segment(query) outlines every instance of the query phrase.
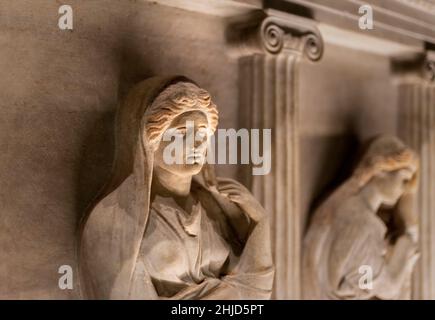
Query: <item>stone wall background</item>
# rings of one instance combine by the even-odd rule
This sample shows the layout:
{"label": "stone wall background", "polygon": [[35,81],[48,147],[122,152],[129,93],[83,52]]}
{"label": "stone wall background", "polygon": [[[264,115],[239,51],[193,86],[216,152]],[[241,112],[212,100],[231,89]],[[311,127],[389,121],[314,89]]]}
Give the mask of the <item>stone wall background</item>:
{"label": "stone wall background", "polygon": [[336,187],[348,176],[361,151],[361,146],[369,139],[382,133],[391,134],[397,134],[397,90],[391,78],[389,58],[385,55],[364,52],[331,44],[325,48],[325,53],[320,61],[315,64],[306,63],[301,67],[300,96],[300,132],[301,200],[302,228],[304,229],[314,206],[318,205],[325,194]]}
{"label": "stone wall background", "polygon": [[[114,112],[118,101],[133,83],[150,76],[161,74],[183,74],[194,79],[202,86],[210,91],[221,112],[220,127],[237,127],[237,61],[225,54],[223,19],[216,17],[203,15],[142,1],[98,0],[81,1],[75,0],[68,1],[74,10],[74,31],[63,31],[58,28],[58,9],[63,3],[59,1],[33,0],[5,0],[0,3],[0,140],[0,298],[19,298],[60,299],[77,298],[77,290],[62,290],[58,289],[58,266],[65,264],[75,267],[74,246],[76,224],[89,200],[107,177],[112,158]],[[217,169],[221,175],[233,176],[236,169],[232,166]]]}

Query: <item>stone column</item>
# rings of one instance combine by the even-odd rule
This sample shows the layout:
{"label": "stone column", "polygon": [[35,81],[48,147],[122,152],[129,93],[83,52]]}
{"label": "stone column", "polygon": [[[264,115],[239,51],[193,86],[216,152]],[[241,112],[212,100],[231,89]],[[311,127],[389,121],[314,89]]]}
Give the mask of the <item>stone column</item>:
{"label": "stone column", "polygon": [[263,205],[270,216],[273,253],[276,271],[273,299],[299,299],[301,295],[301,241],[302,235],[301,214],[299,206],[299,140],[298,85],[299,80],[298,67],[303,58],[313,62],[319,60],[323,53],[323,40],[315,24],[311,21],[292,15],[276,15],[272,11],[268,14],[255,22],[241,28],[243,36],[239,43],[244,50],[240,58],[240,126],[245,128],[272,129],[272,148],[271,152],[272,168],[268,175],[260,176],[253,176],[250,170],[243,173],[241,178]]}
{"label": "stone column", "polygon": [[435,71],[435,60],[427,59],[424,64],[424,72],[418,77],[400,81],[399,87],[399,133],[404,141],[420,154],[420,182],[416,209],[419,213],[420,221],[420,247],[421,255],[414,274],[412,294],[413,299],[435,299],[435,184]]}

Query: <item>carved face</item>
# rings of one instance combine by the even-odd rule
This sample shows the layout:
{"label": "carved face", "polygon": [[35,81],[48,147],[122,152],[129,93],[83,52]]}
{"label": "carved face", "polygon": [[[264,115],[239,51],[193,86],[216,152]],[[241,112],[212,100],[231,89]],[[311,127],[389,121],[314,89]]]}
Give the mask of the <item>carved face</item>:
{"label": "carved face", "polygon": [[[200,172],[205,160],[209,128],[207,117],[202,111],[189,111],[179,115],[172,120],[166,132],[171,136],[177,135],[177,137],[167,141],[163,136],[154,155],[154,167],[160,169],[178,176],[192,176]],[[173,159],[177,159],[176,163],[173,163]]]}
{"label": "carved face", "polygon": [[396,204],[399,199],[403,194],[408,186],[410,182],[413,177],[414,173],[411,169],[402,169],[394,171],[386,172],[385,171],[378,175],[373,178],[372,182],[375,186],[378,192],[382,199],[382,203],[388,206],[392,206]]}

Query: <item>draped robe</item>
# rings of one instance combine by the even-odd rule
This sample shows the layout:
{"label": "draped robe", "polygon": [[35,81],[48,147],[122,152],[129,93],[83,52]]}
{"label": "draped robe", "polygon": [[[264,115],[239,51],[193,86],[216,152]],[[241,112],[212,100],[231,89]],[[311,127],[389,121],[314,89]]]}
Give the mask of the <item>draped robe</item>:
{"label": "draped robe", "polygon": [[[258,214],[258,212],[244,212],[240,207],[236,215],[232,209],[236,205],[218,193],[218,179],[214,178],[213,168],[206,164],[195,178],[192,188],[196,188],[200,198],[202,214],[209,227],[213,225],[213,236],[223,243],[218,253],[227,251],[220,267],[213,267],[213,272],[205,274],[181,285],[175,281],[171,289],[163,289],[156,279],[164,280],[166,274],[156,274],[157,265],[151,270],[148,258],[142,256],[150,251],[147,241],[149,228],[155,226],[157,214],[150,203],[150,196],[153,167],[153,151],[143,134],[147,108],[166,87],[178,81],[192,81],[184,77],[154,77],[141,82],[130,92],[125,101],[119,108],[117,116],[115,160],[110,179],[91,204],[87,213],[80,223],[77,256],[78,256],[81,292],[84,298],[99,299],[154,299],[163,298],[186,299],[270,299],[274,273],[270,245],[269,225],[265,214],[255,221],[249,218]],[[249,228],[248,234],[237,228],[239,221],[247,221]],[[181,263],[178,267],[180,274],[192,272]],[[162,269],[169,269],[162,259]],[[240,193],[248,191],[240,186]]]}

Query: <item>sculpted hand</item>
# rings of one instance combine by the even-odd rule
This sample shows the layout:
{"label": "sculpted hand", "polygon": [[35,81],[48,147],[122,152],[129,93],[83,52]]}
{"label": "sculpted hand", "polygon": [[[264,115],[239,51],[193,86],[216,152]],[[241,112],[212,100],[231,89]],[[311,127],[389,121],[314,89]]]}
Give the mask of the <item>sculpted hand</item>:
{"label": "sculpted hand", "polygon": [[406,270],[411,271],[412,271],[413,268],[420,255],[418,251],[418,247],[411,237],[408,235],[404,235],[400,237],[399,237],[396,244],[397,250],[402,253],[401,254],[403,260],[401,262],[405,264],[404,266]]}
{"label": "sculpted hand", "polygon": [[237,204],[249,217],[255,221],[259,221],[265,214],[263,207],[245,187],[239,183],[231,179],[223,178],[218,178],[218,189],[221,194],[226,197],[231,201]]}
{"label": "sculpted hand", "polygon": [[407,232],[413,236],[415,243],[418,238],[417,230],[418,231],[417,224],[418,226],[418,215],[415,209],[415,203],[417,188],[417,176],[415,175],[413,179],[409,183],[403,195],[399,200],[397,207],[399,217],[403,220],[405,227]]}

